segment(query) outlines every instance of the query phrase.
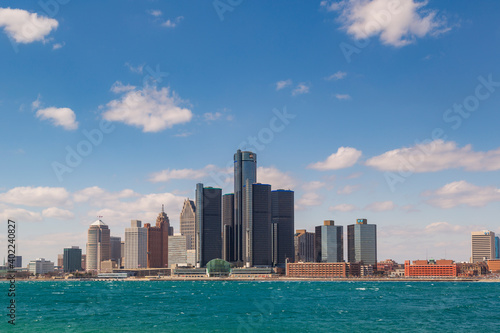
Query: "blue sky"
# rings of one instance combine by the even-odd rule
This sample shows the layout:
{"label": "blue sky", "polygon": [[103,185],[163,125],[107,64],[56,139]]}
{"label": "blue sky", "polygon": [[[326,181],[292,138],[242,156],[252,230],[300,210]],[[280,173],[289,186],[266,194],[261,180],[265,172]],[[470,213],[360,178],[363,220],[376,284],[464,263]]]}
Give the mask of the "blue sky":
{"label": "blue sky", "polygon": [[258,181],[295,190],[296,228],[312,229],[327,218],[345,226],[362,217],[378,225],[378,259],[392,258],[399,261],[429,257],[468,260],[470,255],[470,231],[486,229],[500,232],[497,214],[500,207],[500,134],[498,130],[500,99],[500,28],[496,22],[500,6],[497,2],[386,0],[364,1],[210,1],[185,3],[129,0],[87,5],[74,1],[49,2],[51,6],[43,6],[37,1],[3,1],[0,5],[0,217],[18,220],[18,253],[28,260],[43,256],[54,261],[64,246],[85,246],[87,226],[101,214],[115,236],[122,236],[131,219],[153,222],[163,203],[176,232],[183,199],[193,197],[196,182],[222,187],[225,193],[232,192],[232,157],[238,146],[258,153]]}

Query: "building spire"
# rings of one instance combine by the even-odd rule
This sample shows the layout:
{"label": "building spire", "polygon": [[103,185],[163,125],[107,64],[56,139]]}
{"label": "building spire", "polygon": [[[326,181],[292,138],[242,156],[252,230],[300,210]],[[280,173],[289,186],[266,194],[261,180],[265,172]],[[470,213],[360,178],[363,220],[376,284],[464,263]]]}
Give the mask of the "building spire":
{"label": "building spire", "polygon": [[164,204],[162,204],[162,213],[164,213]]}

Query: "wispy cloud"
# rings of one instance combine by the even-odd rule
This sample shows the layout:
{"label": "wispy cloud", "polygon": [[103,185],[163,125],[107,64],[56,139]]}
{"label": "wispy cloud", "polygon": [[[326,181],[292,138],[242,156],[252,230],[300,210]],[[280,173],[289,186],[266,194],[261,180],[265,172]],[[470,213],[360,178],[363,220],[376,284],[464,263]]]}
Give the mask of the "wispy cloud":
{"label": "wispy cloud", "polygon": [[305,83],[299,83],[296,88],[292,91],[292,95],[294,96],[304,94],[309,93],[310,87]]}
{"label": "wispy cloud", "polygon": [[184,18],[183,16],[179,16],[174,19],[166,19],[168,20],[163,23],[162,22],[162,26],[170,28],[175,28]]}
{"label": "wispy cloud", "polygon": [[344,78],[347,74],[346,72],[339,71],[325,78],[325,80],[331,81],[332,80],[340,80]]}
{"label": "wispy cloud", "polygon": [[348,147],[339,147],[337,152],[332,154],[324,161],[317,162],[309,165],[308,168],[313,169],[324,171],[327,170],[336,170],[350,167],[354,165],[362,155],[362,152],[354,148]]}
{"label": "wispy cloud", "polygon": [[278,91],[285,88],[286,87],[291,85],[292,84],[292,80],[290,79],[286,80],[284,80],[276,82],[276,90]]}
{"label": "wispy cloud", "polygon": [[351,98],[351,96],[347,94],[335,94],[335,97],[339,100],[350,100]]}
{"label": "wispy cloud", "polygon": [[446,142],[442,140],[436,140],[428,143],[418,144],[411,147],[400,148],[392,150],[371,158],[366,161],[365,165],[384,171],[397,171],[402,169],[417,173],[428,172],[433,172],[450,169],[461,168],[467,171],[491,171],[500,170],[500,148],[493,150],[482,152],[473,151],[472,145],[467,145],[461,148],[453,141]]}
{"label": "wispy cloud", "polygon": [[422,194],[425,197],[429,197],[427,203],[440,208],[447,209],[462,205],[474,207],[482,207],[492,202],[500,202],[500,189],[493,186],[485,186],[483,187],[472,184],[462,180],[447,184],[440,188],[434,191],[427,191]]}

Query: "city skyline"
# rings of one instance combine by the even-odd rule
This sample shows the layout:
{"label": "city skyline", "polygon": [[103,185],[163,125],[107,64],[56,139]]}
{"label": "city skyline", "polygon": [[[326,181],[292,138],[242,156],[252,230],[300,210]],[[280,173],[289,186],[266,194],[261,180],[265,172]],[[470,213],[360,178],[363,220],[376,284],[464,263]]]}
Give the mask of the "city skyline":
{"label": "city skyline", "polygon": [[[347,226],[364,217],[377,226],[377,260],[392,258],[401,263],[408,259],[441,258],[469,261],[472,231],[490,230],[500,235],[499,223],[494,219],[500,208],[500,134],[497,129],[500,118],[500,74],[497,63],[500,52],[496,42],[499,35],[495,14],[500,11],[500,3],[493,2],[476,7],[465,1],[449,2],[430,1],[406,8],[405,20],[390,20],[363,39],[362,25],[374,21],[366,14],[353,18],[353,11],[374,14],[360,2],[342,3],[327,1],[260,3],[245,2],[222,14],[209,2],[190,8],[172,3],[145,3],[133,0],[126,8],[113,1],[101,4],[99,11],[74,2],[47,9],[35,1],[3,1],[0,10],[0,83],[0,188],[0,217],[3,224],[11,217],[18,222],[18,252],[27,262],[41,256],[55,262],[62,249],[77,246],[86,250],[87,229],[101,215],[114,236],[125,238],[124,230],[133,218],[153,225],[162,203],[175,231],[179,232],[179,216],[187,197],[194,201],[194,183],[221,188],[223,194],[234,192],[233,155],[238,148],[259,154],[258,182],[295,192],[295,228],[311,232],[325,220],[335,220],[347,236]],[[29,13],[37,13],[36,28],[30,36],[23,30]],[[388,1],[376,0],[382,11]],[[15,21],[4,21],[5,14]]]}

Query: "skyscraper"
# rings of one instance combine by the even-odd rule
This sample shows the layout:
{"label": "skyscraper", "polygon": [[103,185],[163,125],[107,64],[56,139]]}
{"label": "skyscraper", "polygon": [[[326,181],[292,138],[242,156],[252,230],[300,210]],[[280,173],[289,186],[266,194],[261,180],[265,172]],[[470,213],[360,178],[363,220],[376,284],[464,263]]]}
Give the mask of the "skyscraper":
{"label": "skyscraper", "polygon": [[144,224],[147,231],[147,268],[168,268],[168,241],[170,225],[168,216],[164,211],[164,207],[162,204],[162,210],[159,214],[156,220],[156,226],[152,227],[150,223]]}
{"label": "skyscraper", "polygon": [[200,183],[196,185],[196,212],[195,216],[196,228],[196,259],[197,265],[204,267],[211,259],[221,258],[222,250],[222,243],[221,226],[222,222],[221,215],[221,202],[222,190],[219,188],[205,187]]}
{"label": "skyscraper", "polygon": [[495,234],[493,231],[483,230],[484,231],[472,232],[471,235],[471,262],[474,263],[479,262],[490,259],[495,259],[496,256],[495,251]]}
{"label": "skyscraper", "polygon": [[257,158],[254,152],[237,150],[236,154],[234,154],[234,225],[233,229],[234,233],[234,253],[233,255],[234,261],[238,261],[243,262],[245,256],[243,238],[244,229],[243,224],[243,215],[245,211],[245,203],[243,189],[248,180],[252,184],[257,182]]}
{"label": "skyscraper", "polygon": [[63,253],[63,262],[64,272],[70,272],[81,271],[82,269],[81,265],[82,257],[82,250],[77,246],[73,246],[70,248],[64,248]]}
{"label": "skyscraper", "polygon": [[125,229],[125,269],[147,268],[147,229],[141,226],[142,222],[138,220],[131,220],[131,227]]}
{"label": "skyscraper", "polygon": [[186,249],[191,250],[195,249],[195,213],[196,211],[195,204],[192,200],[186,199],[183,206],[180,216],[180,234],[186,236]]}
{"label": "skyscraper", "polygon": [[276,265],[286,263],[286,258],[290,262],[294,262],[294,192],[290,190],[280,190],[271,191],[271,214],[273,235],[272,238],[273,264]]}
{"label": "skyscraper", "polygon": [[110,254],[110,231],[108,227],[102,220],[98,219],[93,223],[90,226],[88,230],[88,238],[86,254],[86,270],[91,271],[93,270],[100,271],[101,266],[101,262],[105,260],[109,260]]}
{"label": "skyscraper", "polygon": [[320,226],[321,230],[321,262],[344,262],[343,239],[343,226],[335,226],[333,220],[325,220],[323,226]]}
{"label": "skyscraper", "polygon": [[234,233],[233,229],[234,223],[234,194],[224,194],[222,197],[222,207],[223,243],[223,251],[222,258],[227,261],[231,262],[234,261]]}
{"label": "skyscraper", "polygon": [[119,264],[121,260],[121,237],[118,237],[110,236],[110,259],[115,261]]}
{"label": "skyscraper", "polygon": [[246,184],[244,188],[245,208],[243,224],[244,229],[243,240],[245,255],[244,260],[247,266],[270,266],[272,262],[271,222],[271,185],[263,184],[251,184],[251,180],[247,180]]}
{"label": "skyscraper", "polygon": [[356,224],[350,225],[348,227],[348,261],[352,263],[361,261],[366,265],[375,265],[377,262],[377,238],[376,225],[372,224],[367,224],[367,219],[357,219]]}

